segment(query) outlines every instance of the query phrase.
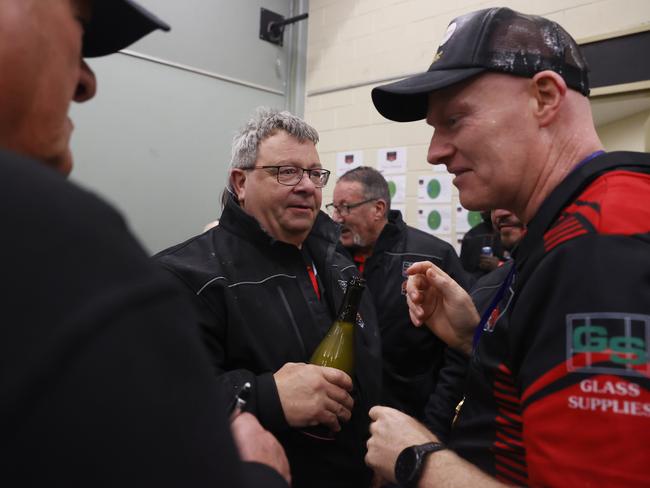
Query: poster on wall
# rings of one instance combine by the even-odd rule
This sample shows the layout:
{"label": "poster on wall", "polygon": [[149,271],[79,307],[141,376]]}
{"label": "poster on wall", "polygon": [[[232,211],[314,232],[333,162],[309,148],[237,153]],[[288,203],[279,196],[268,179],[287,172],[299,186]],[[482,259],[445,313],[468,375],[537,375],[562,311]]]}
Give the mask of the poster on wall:
{"label": "poster on wall", "polygon": [[456,205],[456,210],[455,225],[456,233],[465,233],[473,227],[479,224],[482,220],[480,212],[476,211],[470,211],[466,209],[460,205]]}
{"label": "poster on wall", "polygon": [[336,168],[337,176],[341,176],[348,171],[352,169],[363,165],[363,151],[360,150],[356,151],[351,151],[341,152],[337,153],[336,162]]}
{"label": "poster on wall", "polygon": [[384,148],[378,150],[377,159],[377,169],[384,175],[392,173],[406,173],[407,157],[407,151],[405,147],[399,147],[397,148]]}
{"label": "poster on wall", "polygon": [[406,196],[406,175],[395,175],[389,174],[384,176],[387,182],[391,199],[391,203],[404,203]]}
{"label": "poster on wall", "polygon": [[452,175],[439,173],[436,173],[432,175],[420,176],[418,179],[418,202],[423,203],[451,203],[452,195]]}
{"label": "poster on wall", "polygon": [[446,234],[451,234],[451,207],[446,205],[424,204],[420,204],[417,211],[418,217],[418,228],[423,231],[433,235]]}

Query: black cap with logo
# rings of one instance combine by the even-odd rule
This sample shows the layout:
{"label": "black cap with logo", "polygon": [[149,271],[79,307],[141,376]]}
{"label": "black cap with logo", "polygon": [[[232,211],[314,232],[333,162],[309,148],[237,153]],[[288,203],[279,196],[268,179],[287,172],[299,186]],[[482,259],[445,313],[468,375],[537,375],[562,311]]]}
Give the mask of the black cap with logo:
{"label": "black cap with logo", "polygon": [[522,14],[507,8],[493,8],[474,12],[458,17],[451,22],[427,72],[390,84],[374,88],[372,92],[372,100],[378,111],[388,119],[402,122],[419,120],[426,117],[429,92],[447,87],[487,71],[500,72],[530,78],[540,71],[551,70],[561,75],[569,87],[585,95],[589,94],[588,68],[584,57],[575,41],[559,24],[542,17]]}
{"label": "black cap with logo", "polygon": [[92,0],[92,14],[90,22],[86,25],[83,41],[83,57],[97,57],[113,53],[125,48],[156,29],[170,31],[170,26],[132,0]]}

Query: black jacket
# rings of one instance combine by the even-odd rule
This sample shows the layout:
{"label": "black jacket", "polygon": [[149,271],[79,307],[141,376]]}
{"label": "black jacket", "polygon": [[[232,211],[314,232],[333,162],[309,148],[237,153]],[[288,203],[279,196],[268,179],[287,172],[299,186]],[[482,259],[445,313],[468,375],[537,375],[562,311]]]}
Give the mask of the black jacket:
{"label": "black jacket", "polygon": [[0,283],[0,433],[0,450],[3,454],[0,486],[182,487],[276,487],[287,486],[277,473],[265,466],[240,462],[230,432],[225,403],[216,391],[210,365],[196,328],[186,326],[195,322],[192,307],[170,277],[154,265],[130,233],[120,215],[106,203],[69,182],[42,164],[0,151],[0,218],[3,226],[0,253],[4,258]]}
{"label": "black jacket", "polygon": [[[436,237],[406,225],[399,211],[391,210],[386,224],[376,242],[371,255],[365,262],[363,273],[376,305],[382,340],[382,346],[384,386],[383,403],[423,420],[425,402],[435,389],[443,361],[445,345],[425,327],[417,328],[411,323],[404,293],[405,271],[413,262],[429,260],[444,270],[462,286],[467,287],[467,277],[452,246]],[[442,416],[439,420],[441,426],[451,421],[455,404],[453,399],[436,396],[435,403]]]}
{"label": "black jacket", "polygon": [[231,197],[216,228],[160,253],[156,258],[187,286],[200,312],[205,341],[211,353],[220,386],[231,396],[244,381],[252,382],[254,394],[249,408],[283,443],[292,466],[293,486],[349,486],[363,486],[368,474],[363,462],[368,423],[367,410],[379,401],[381,380],[380,371],[380,346],[375,314],[369,296],[365,296],[360,311],[364,323],[356,328],[355,343],[356,364],[355,377],[355,405],[352,421],[343,427],[335,442],[315,441],[287,425],[272,374],[288,362],[306,362],[331,325],[343,295],[342,284],[357,272],[356,266],[335,250],[338,239],[338,227],[322,212],[303,246],[313,261],[317,270],[322,299],[318,300],[306,269],[305,254],[295,246],[272,239]]}

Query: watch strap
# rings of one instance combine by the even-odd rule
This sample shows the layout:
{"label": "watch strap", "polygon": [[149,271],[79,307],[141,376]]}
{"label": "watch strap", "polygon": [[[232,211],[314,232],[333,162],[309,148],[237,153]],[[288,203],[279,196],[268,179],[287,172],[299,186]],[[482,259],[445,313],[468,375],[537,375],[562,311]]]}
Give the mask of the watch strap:
{"label": "watch strap", "polygon": [[[434,452],[446,449],[446,446],[440,442],[430,442],[419,445],[416,445],[405,448],[398,457],[395,469],[395,474],[398,484],[405,488],[416,488],[420,478],[424,464],[428,455]],[[401,458],[409,455],[415,455],[415,463],[410,472],[405,473],[397,468]]]}

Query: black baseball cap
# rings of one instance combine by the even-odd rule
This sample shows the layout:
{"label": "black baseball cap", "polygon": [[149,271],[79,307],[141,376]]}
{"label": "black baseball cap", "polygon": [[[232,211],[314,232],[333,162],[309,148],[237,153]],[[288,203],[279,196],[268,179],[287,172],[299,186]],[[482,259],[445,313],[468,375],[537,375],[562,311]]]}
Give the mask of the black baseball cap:
{"label": "black baseball cap", "polygon": [[383,116],[391,120],[403,122],[419,120],[426,117],[429,93],[465,80],[487,71],[504,73],[530,78],[540,71],[551,70],[561,75],[569,87],[587,96],[589,92],[588,65],[575,40],[558,24],[543,17],[522,14],[507,8],[492,8],[477,11],[458,17],[451,22],[427,72],[372,89],[372,98],[374,105]]}
{"label": "black baseball cap", "polygon": [[170,31],[170,26],[132,0],[92,0],[92,14],[90,22],[86,25],[83,40],[83,57],[97,57],[113,53],[125,48],[156,29],[160,29],[166,31]]}

